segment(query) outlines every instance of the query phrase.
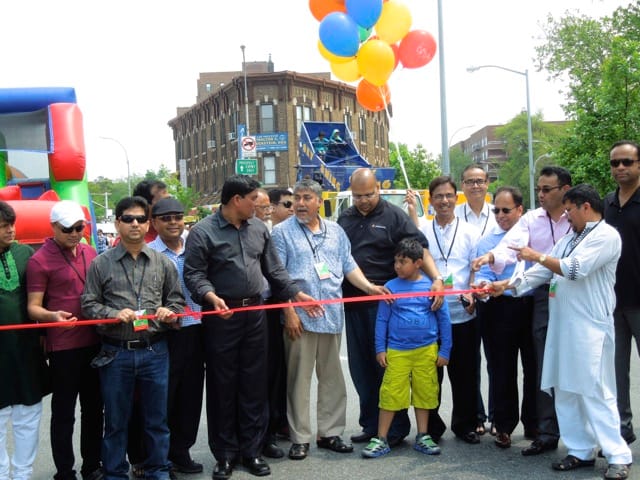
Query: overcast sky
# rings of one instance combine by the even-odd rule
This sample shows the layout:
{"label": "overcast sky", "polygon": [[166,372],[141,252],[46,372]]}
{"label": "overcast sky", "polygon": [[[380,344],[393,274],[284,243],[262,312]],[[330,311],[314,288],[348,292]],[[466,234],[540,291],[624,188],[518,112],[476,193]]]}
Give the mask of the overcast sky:
{"label": "overcast sky", "polygon": [[[2,32],[4,43],[0,65],[0,87],[75,86],[79,105],[83,113],[89,177],[125,178],[127,173],[123,152],[116,143],[98,138],[102,136],[114,137],[126,147],[132,172],[142,174],[148,169],[157,170],[162,163],[175,169],[173,135],[166,123],[176,115],[176,107],[194,105],[198,72],[242,69],[241,44],[246,45],[246,61],[265,61],[271,53],[276,71],[287,70],[303,72],[329,71],[328,63],[317,53],[318,23],[309,12],[307,0],[245,0],[240,2],[220,0],[183,0],[179,2],[117,0],[98,2],[82,0],[23,0],[2,2]],[[534,72],[534,48],[543,33],[539,25],[549,13],[560,15],[569,10],[593,16],[608,14],[629,1],[611,0],[443,0],[444,40],[449,135],[453,144],[485,125],[504,123],[526,107],[524,77],[490,68],[469,74],[466,69],[469,65],[495,64],[530,73],[532,111],[542,111],[546,120],[562,120],[560,85],[548,81],[545,72]],[[389,81],[394,113],[391,123],[391,140],[413,145],[421,143],[436,156],[441,152],[438,57],[421,69],[395,71]],[[413,29],[427,30],[438,38],[436,0],[404,0],[412,13]]]}

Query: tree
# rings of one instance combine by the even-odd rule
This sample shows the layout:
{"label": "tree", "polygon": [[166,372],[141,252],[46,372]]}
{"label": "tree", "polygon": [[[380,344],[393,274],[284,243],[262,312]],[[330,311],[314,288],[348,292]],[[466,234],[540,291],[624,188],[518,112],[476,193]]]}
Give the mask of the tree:
{"label": "tree", "polygon": [[409,181],[411,189],[426,189],[433,178],[441,175],[441,170],[439,165],[434,158],[432,154],[428,153],[422,145],[418,144],[414,150],[410,152],[406,144],[400,144],[390,143],[390,165],[396,168],[395,183],[396,188],[407,188],[406,182],[400,164],[398,153],[402,158]]}
{"label": "tree", "polygon": [[462,176],[462,172],[467,165],[471,164],[473,160],[471,156],[467,154],[460,148],[451,148],[450,151],[450,175],[453,180],[457,183],[459,183]]}
{"label": "tree", "polygon": [[640,1],[632,4],[616,9],[611,16],[597,20],[582,16],[568,14],[558,19],[549,16],[545,25],[546,41],[536,49],[540,69],[545,68],[553,78],[568,77],[567,103],[564,107],[566,114],[575,121],[568,135],[558,146],[558,159],[572,172],[574,183],[589,182],[602,193],[612,189],[614,185],[607,162],[609,151],[613,142],[624,139],[637,139],[640,135],[640,112],[637,106],[640,100]]}

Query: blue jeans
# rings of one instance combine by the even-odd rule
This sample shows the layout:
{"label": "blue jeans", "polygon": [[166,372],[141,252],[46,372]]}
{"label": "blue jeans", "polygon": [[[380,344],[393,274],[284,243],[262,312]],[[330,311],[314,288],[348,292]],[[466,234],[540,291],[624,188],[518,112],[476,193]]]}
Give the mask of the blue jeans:
{"label": "blue jeans", "polygon": [[[372,435],[377,435],[378,430],[379,398],[379,392],[385,370],[376,362],[375,343],[375,327],[377,311],[377,302],[370,305],[345,309],[345,328],[347,340],[348,361],[351,377],[360,400],[360,412],[359,421],[363,432]],[[404,438],[409,434],[411,427],[406,408],[396,413],[388,434],[388,439]]]}
{"label": "blue jeans", "polygon": [[169,358],[166,340],[160,340],[147,348],[132,350],[128,350],[115,346],[103,344],[102,350],[115,352],[115,357],[113,361],[99,369],[104,406],[105,427],[102,450],[102,459],[106,480],[128,479],[129,465],[126,459],[128,424],[131,415],[135,385],[139,389],[145,445],[147,457],[144,463],[145,478],[161,480],[168,480],[169,476],[168,455],[170,438],[167,419],[168,376]]}

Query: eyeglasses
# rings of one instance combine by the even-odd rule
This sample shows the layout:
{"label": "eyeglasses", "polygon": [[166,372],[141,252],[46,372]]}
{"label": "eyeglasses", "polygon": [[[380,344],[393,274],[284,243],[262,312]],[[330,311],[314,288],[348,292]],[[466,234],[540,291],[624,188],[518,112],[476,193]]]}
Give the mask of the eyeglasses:
{"label": "eyeglasses", "polygon": [[69,227],[62,227],[64,226],[60,225],[61,232],[65,234],[70,234],[74,231],[78,233],[82,232],[85,228],[85,224],[83,222],[83,224],[73,227],[75,226]]}
{"label": "eyeglasses", "polygon": [[518,207],[506,208],[507,207],[500,208],[496,207],[494,208],[493,209],[493,213],[497,215],[498,214],[501,212],[504,214],[508,214],[516,208]]}
{"label": "eyeglasses", "polygon": [[473,185],[479,186],[483,185],[487,183],[487,179],[466,179],[468,180],[463,180],[463,182],[462,183],[468,186],[475,186]]}
{"label": "eyeglasses", "polygon": [[282,205],[283,207],[287,208],[287,209],[292,207],[293,206],[293,202],[291,201],[284,201],[282,202],[278,202],[278,205]]}
{"label": "eyeglasses", "polygon": [[376,196],[377,192],[371,192],[373,193],[361,194],[352,194],[353,200],[357,201],[360,200],[365,199],[370,200],[374,198]]}
{"label": "eyeglasses", "polygon": [[[184,214],[167,214],[169,215],[164,215],[153,217],[159,219],[163,222],[168,223],[172,221],[182,221],[184,217]],[[128,223],[130,222],[126,222],[124,223]]]}
{"label": "eyeglasses", "polygon": [[132,222],[137,221],[138,224],[142,224],[147,222],[148,220],[148,216],[144,215],[132,215],[126,214],[120,216],[119,220],[124,223],[129,224],[134,223]]}
{"label": "eyeglasses", "polygon": [[542,192],[543,194],[547,194],[554,190],[554,189],[558,189],[562,188],[562,185],[557,185],[559,186],[548,187],[550,186],[537,187],[535,188],[535,192],[538,193]]}
{"label": "eyeglasses", "polygon": [[638,160],[627,158],[624,159],[611,159],[609,163],[610,163],[610,166],[616,168],[622,163],[623,166],[628,167],[632,166],[634,163],[640,161]]}
{"label": "eyeglasses", "polygon": [[434,195],[431,197],[432,199],[437,201],[441,201],[445,199],[450,200],[454,199],[456,195],[452,193],[449,193],[445,194],[440,194]]}

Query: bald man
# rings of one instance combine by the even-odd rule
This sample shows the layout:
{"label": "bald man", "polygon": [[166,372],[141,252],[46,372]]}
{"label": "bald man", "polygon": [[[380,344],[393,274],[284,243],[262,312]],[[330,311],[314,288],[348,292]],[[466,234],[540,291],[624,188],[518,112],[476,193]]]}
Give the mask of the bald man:
{"label": "bald man", "polygon": [[[352,173],[351,184],[353,204],[340,215],[338,222],[344,229],[351,243],[352,255],[367,278],[377,285],[383,285],[396,276],[394,269],[394,253],[397,243],[406,238],[416,238],[424,248],[424,271],[434,282],[434,290],[443,290],[442,279],[428,250],[428,242],[404,211],[381,198],[374,170],[361,167]],[[351,302],[345,304],[346,332],[350,373],[360,400],[360,422],[362,432],[350,438],[354,443],[365,443],[378,433],[378,394],[384,371],[376,362],[374,341],[378,302]],[[389,445],[396,445],[408,435],[411,427],[406,410],[397,413],[388,435]],[[343,297],[357,297],[367,295],[346,280],[343,285]],[[445,426],[429,426],[436,438],[440,438]],[[439,308],[442,303],[442,297],[435,297],[434,307]]]}

